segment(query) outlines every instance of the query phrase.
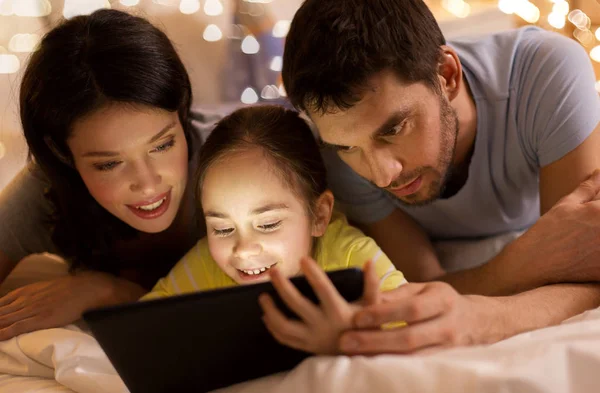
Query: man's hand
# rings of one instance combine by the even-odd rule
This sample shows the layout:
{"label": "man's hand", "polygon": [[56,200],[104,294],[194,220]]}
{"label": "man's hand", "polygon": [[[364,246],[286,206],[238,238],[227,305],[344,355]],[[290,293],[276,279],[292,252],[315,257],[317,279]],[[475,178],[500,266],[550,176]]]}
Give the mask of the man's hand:
{"label": "man's hand", "polygon": [[136,300],[145,293],[144,289],[134,283],[99,272],[86,272],[75,275],[71,275],[52,280],[30,284],[17,289],[0,298],[0,342],[18,335],[36,330],[63,326],[76,321],[81,318],[84,311],[96,307]]}
{"label": "man's hand", "polygon": [[302,295],[289,280],[285,277],[275,268],[270,269],[271,279],[274,287],[286,305],[299,316],[300,320],[290,319],[278,310],[270,296],[266,294],[261,295],[259,301],[264,313],[263,319],[268,329],[278,342],[296,349],[318,354],[339,354],[338,341],[341,333],[351,328],[354,314],[362,308],[362,304],[375,304],[379,298],[379,281],[373,265],[369,261],[364,268],[364,288],[362,303],[349,303],[342,297],[321,268],[311,258],[306,258],[301,261],[302,270],[318,298],[320,304],[316,305]]}
{"label": "man's hand", "polygon": [[[495,342],[502,338],[502,327],[498,326],[501,304],[492,298],[460,295],[450,285],[440,282],[406,284],[392,291],[381,293],[379,303],[368,306],[356,313],[354,320],[354,330],[344,333],[339,342],[340,351],[349,354],[370,354],[393,353],[407,354],[433,352],[445,348]],[[405,321],[409,326],[389,329],[380,329],[383,324]]]}

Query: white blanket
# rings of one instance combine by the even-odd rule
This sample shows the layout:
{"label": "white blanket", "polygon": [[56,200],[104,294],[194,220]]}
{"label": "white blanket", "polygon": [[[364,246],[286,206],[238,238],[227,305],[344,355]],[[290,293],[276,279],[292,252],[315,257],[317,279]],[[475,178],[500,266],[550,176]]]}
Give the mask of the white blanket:
{"label": "white blanket", "polygon": [[[573,393],[596,392],[600,390],[600,308],[583,314],[560,325],[520,335],[490,346],[455,349],[428,356],[328,357],[311,357],[291,371],[222,389],[218,393],[251,393],[290,392],[305,393],[394,392],[403,393],[452,392],[475,393],[483,392],[554,393]],[[65,328],[37,331],[0,343],[0,373],[33,378],[0,379],[0,393],[38,392],[119,393],[127,390],[95,340],[75,326]],[[50,380],[54,380],[59,383],[50,390]],[[44,390],[38,389],[45,383]]]}

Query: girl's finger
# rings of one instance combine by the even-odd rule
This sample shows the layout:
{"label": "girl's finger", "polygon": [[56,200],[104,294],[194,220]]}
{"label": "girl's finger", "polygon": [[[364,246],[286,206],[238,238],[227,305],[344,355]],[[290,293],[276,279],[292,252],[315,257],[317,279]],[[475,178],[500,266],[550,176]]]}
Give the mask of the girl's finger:
{"label": "girl's finger", "polygon": [[262,294],[259,298],[259,303],[264,313],[263,320],[267,328],[270,332],[280,343],[291,346],[291,344],[300,345],[305,342],[310,335],[309,331],[305,324],[301,322],[288,319],[276,306],[271,298],[268,294]]}
{"label": "girl's finger", "polygon": [[269,272],[273,286],[283,301],[299,318],[308,323],[318,320],[321,316],[321,312],[317,305],[313,304],[310,300],[306,299],[290,281],[287,277],[283,276],[279,270],[275,267],[269,270]]}
{"label": "girl's finger", "polygon": [[363,295],[363,305],[367,306],[375,304],[379,302],[379,298],[380,290],[379,291],[380,281],[377,275],[374,263],[372,261],[368,261],[363,267],[364,286]]}
{"label": "girl's finger", "polygon": [[323,269],[319,267],[315,261],[311,258],[306,257],[301,260],[301,267],[307,279],[314,291],[322,307],[326,314],[336,313],[343,309],[348,307],[348,303],[339,293]]}

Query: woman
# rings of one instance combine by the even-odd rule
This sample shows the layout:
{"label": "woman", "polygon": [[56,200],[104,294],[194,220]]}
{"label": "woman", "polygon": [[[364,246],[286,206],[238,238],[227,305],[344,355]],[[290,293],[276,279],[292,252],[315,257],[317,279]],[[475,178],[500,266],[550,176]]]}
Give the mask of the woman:
{"label": "woman", "polygon": [[79,319],[83,311],[92,307],[136,300],[167,272],[204,233],[197,220],[192,196],[187,186],[199,142],[197,131],[190,126],[191,85],[186,70],[166,35],[144,19],[113,10],[100,10],[88,16],[79,16],[65,22],[47,34],[32,57],[23,77],[20,94],[20,113],[24,132],[30,151],[30,163],[3,193],[0,199],[0,281],[4,279],[21,259],[30,254],[55,251],[69,262],[72,274],[65,277],[22,287],[0,299],[0,341],[27,331],[67,324]]}

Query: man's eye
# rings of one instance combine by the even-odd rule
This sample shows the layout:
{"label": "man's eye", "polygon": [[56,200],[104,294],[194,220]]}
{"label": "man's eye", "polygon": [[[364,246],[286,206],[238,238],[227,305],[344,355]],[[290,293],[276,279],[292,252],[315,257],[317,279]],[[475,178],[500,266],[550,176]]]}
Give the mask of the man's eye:
{"label": "man's eye", "polygon": [[335,150],[339,152],[351,152],[355,150],[356,150],[356,146],[335,146]]}
{"label": "man's eye", "polygon": [[225,237],[231,234],[234,230],[233,228],[227,228],[225,229],[213,229],[213,234],[216,236],[221,237]]}
{"label": "man's eye", "polygon": [[402,122],[402,123],[395,126],[389,129],[381,134],[382,137],[391,137],[400,134],[404,127],[405,123],[406,122]]}

